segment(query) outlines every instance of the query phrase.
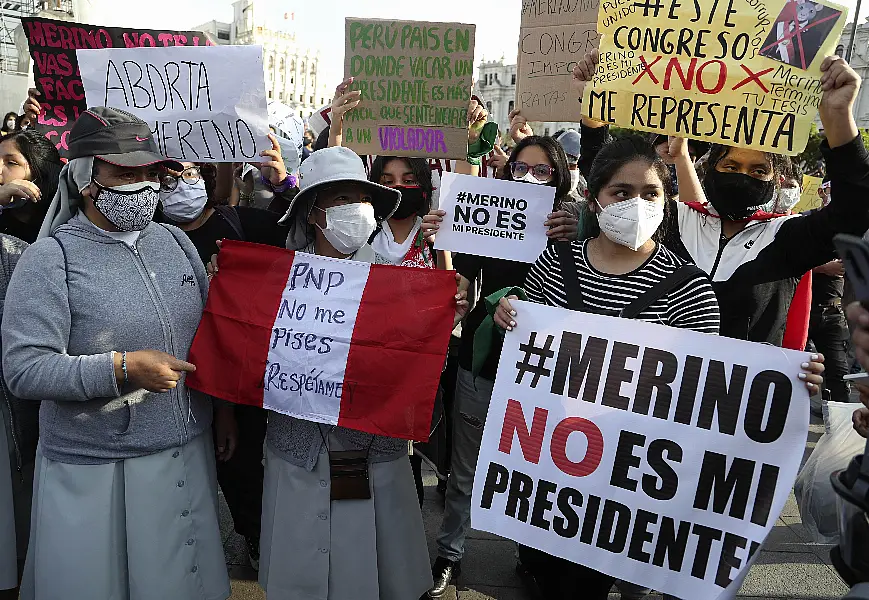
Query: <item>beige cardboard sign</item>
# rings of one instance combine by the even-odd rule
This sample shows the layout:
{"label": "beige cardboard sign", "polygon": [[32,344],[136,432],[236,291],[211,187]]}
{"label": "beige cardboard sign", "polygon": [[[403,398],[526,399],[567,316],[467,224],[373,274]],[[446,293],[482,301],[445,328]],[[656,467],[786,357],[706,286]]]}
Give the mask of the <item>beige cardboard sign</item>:
{"label": "beige cardboard sign", "polygon": [[362,103],[345,115],[343,144],[360,154],[368,154],[463,159],[467,157],[467,110],[473,81],[475,26],[469,24],[346,18],[345,77],[354,77],[352,89],[362,91]]}
{"label": "beige cardboard sign", "polygon": [[517,67],[517,96],[516,107],[522,110],[522,115],[531,121],[577,121],[579,113],[576,92],[571,89],[572,70],[589,50],[597,47],[600,36],[597,32],[598,9],[601,0],[523,0]]}

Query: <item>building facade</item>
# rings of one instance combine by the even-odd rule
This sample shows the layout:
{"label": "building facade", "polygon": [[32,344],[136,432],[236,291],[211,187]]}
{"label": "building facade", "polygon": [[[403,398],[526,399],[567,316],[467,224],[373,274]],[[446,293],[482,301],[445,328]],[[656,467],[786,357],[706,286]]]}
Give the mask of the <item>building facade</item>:
{"label": "building facade", "polygon": [[[319,51],[300,47],[297,43],[295,34],[265,26],[271,21],[267,17],[264,4],[259,5],[253,0],[238,0],[233,3],[234,18],[232,23],[210,21],[192,29],[203,31],[219,44],[248,45],[262,45],[266,88],[268,100],[282,102],[297,112],[303,119],[332,100],[327,85],[319,80]],[[291,12],[284,15],[285,29],[292,26],[294,19]]]}
{"label": "building facade", "polygon": [[[864,83],[859,90],[857,99],[854,106],[854,114],[859,128],[869,128],[869,87],[866,83],[869,79],[869,18],[864,23],[858,24],[854,43],[851,50],[850,64],[862,78]],[[846,56],[851,39],[852,24],[848,23],[845,27],[836,52],[842,56]]]}
{"label": "building facade", "polygon": [[[485,103],[491,120],[497,122],[504,137],[508,133],[510,124],[509,113],[515,108],[517,75],[517,66],[513,64],[505,64],[503,55],[500,60],[492,61],[482,60],[478,66],[478,73],[474,91]],[[578,128],[578,122],[530,122],[535,133],[541,135],[551,135],[562,129],[573,128]]]}

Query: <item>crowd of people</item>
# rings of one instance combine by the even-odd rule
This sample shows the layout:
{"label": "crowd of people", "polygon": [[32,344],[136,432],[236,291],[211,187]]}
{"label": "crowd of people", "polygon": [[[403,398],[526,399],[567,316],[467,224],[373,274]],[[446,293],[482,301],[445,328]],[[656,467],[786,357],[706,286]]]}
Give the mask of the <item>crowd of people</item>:
{"label": "crowd of people", "polygon": [[[468,160],[446,161],[388,156],[361,157],[342,145],[344,115],[362,100],[347,79],[336,88],[329,127],[307,133],[296,157],[275,129],[259,163],[249,165],[180,162],[161,156],[146,123],[113,107],[93,107],[82,113],[69,134],[66,163],[51,142],[18,122],[38,123],[39,96],[32,90],[23,115],[7,114],[0,139],[0,293],[2,344],[0,448],[8,448],[10,460],[0,460],[0,591],[0,598],[35,600],[110,598],[221,600],[231,595],[218,522],[218,485],[269,599],[442,599],[460,574],[470,520],[474,474],[503,341],[491,324],[507,331],[522,325],[515,298],[572,310],[632,319],[801,350],[812,340],[817,349],[799,375],[812,394],[828,388],[834,399],[848,399],[842,270],[832,243],[835,233],[863,234],[869,230],[869,158],[851,112],[861,80],[842,58],[824,60],[821,104],[828,201],[810,214],[790,214],[799,197],[801,173],[788,157],[748,149],[642,134],[613,140],[607,125],[587,118],[552,136],[536,135],[520,111],[512,111],[502,143],[484,133],[489,117],[480,98],[468,102]],[[442,448],[324,425],[207,396],[185,385],[189,352],[214,277],[219,277],[221,240],[240,240],[340,259],[456,272],[454,330],[433,417]],[[446,214],[438,208],[440,177],[446,171],[552,187],[555,199],[545,222],[534,224],[548,235],[548,246],[534,264],[435,250],[433,243]],[[643,598],[650,590],[529,547],[519,546],[517,569],[540,598],[604,600],[615,584],[625,599]],[[423,531],[421,463],[425,458],[436,468],[445,507],[432,562]],[[333,487],[329,467],[348,453],[363,457],[368,486]],[[869,367],[869,312],[854,307],[856,362]],[[591,80],[599,58],[592,51],[573,70],[578,90]],[[869,422],[869,404],[855,413],[855,426]]]}

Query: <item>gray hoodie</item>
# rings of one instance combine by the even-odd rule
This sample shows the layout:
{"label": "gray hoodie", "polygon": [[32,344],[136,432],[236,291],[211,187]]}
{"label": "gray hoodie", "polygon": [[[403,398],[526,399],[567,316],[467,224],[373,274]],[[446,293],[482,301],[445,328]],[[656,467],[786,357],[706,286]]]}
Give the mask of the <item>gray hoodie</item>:
{"label": "gray hoodie", "polygon": [[76,464],[97,464],[146,455],[184,444],[210,427],[212,416],[210,398],[180,383],[176,389],[160,394],[143,390],[119,389],[114,374],[112,351],[159,350],[185,360],[206,302],[208,282],[196,249],[184,233],[173,227],[150,223],[132,248],[75,218],[55,231],[54,236],[37,240],[21,257],[9,283],[2,323],[3,371],[8,387],[17,397],[43,401],[40,412],[40,445],[46,458]]}

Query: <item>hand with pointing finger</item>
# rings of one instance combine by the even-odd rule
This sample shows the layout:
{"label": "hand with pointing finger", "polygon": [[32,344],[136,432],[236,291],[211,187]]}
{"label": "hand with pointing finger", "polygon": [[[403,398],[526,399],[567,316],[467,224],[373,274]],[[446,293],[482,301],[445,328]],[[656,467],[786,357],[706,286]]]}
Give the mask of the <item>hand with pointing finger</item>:
{"label": "hand with pointing finger", "polygon": [[583,59],[576,63],[573,70],[573,75],[572,86],[576,94],[577,98],[581,101],[586,84],[592,80],[599,64],[599,55],[598,50],[594,49],[586,53]]}
{"label": "hand with pointing finger", "polygon": [[123,354],[117,351],[115,355],[115,373],[119,386],[131,390],[142,389],[157,393],[163,393],[175,388],[184,374],[197,370],[193,364],[180,360],[173,356],[157,350],[144,350],[126,353],[126,382],[124,386]]}
{"label": "hand with pointing finger", "polygon": [[336,88],[335,95],[332,102],[331,113],[331,120],[329,142],[330,147],[337,146],[341,146],[343,141],[343,129],[344,115],[351,110],[357,107],[361,101],[361,90],[349,91],[354,79],[350,77],[339,84]]}
{"label": "hand with pointing finger", "polygon": [[287,177],[287,170],[281,152],[279,144],[275,135],[269,133],[268,137],[272,144],[272,148],[264,151],[259,156],[268,159],[260,164],[259,168],[262,175],[269,180],[272,186],[279,186],[284,182]]}

